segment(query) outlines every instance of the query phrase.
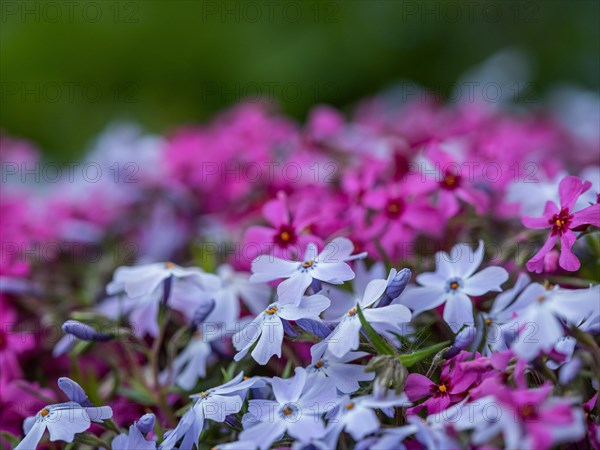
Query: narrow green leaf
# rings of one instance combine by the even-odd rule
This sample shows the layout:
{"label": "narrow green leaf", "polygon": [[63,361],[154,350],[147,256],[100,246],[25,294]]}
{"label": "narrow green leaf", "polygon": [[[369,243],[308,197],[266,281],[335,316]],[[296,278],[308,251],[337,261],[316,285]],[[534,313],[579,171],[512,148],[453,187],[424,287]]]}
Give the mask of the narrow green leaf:
{"label": "narrow green leaf", "polygon": [[356,306],[359,319],[370,341],[380,355],[397,355],[396,351],[391,344],[377,333],[373,327],[369,324],[365,318],[360,305]]}
{"label": "narrow green leaf", "polygon": [[444,349],[445,348],[450,345],[450,341],[446,341],[439,343],[423,349],[408,354],[398,355],[399,360],[403,363],[405,367],[409,367]]}
{"label": "narrow green leaf", "polygon": [[288,360],[281,376],[281,378],[289,378],[292,372],[292,362],[289,360]]}

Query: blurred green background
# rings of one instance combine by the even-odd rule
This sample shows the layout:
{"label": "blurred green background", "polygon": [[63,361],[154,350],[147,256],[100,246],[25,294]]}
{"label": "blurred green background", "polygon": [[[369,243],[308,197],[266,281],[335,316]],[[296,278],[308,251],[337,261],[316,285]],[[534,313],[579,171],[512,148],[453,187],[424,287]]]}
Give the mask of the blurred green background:
{"label": "blurred green background", "polygon": [[411,79],[433,88],[450,84],[466,69],[505,47],[520,48],[530,55],[535,68],[534,79],[539,90],[565,80],[596,91],[600,85],[600,4],[597,0],[477,1],[405,1],[401,0],[293,1],[111,1],[63,1],[47,2],[2,0],[0,70],[2,85],[0,127],[8,133],[29,138],[38,143],[50,159],[65,160],[78,156],[93,136],[114,119],[135,120],[151,131],[167,132],[180,124],[207,120],[213,113],[239,101],[277,98],[283,111],[302,121],[311,105],[324,101],[343,108],[396,82]]}

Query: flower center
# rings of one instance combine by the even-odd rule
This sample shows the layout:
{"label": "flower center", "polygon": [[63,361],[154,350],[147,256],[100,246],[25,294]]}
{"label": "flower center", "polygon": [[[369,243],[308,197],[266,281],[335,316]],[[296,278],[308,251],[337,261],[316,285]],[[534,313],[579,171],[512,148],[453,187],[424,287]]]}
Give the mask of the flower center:
{"label": "flower center", "polygon": [[569,229],[570,225],[572,221],[573,217],[568,208],[562,208],[558,214],[554,214],[550,220],[549,219],[549,224],[552,225],[552,229],[551,234],[560,236]]}
{"label": "flower center", "polygon": [[447,190],[453,190],[459,187],[461,183],[461,176],[454,173],[450,171],[446,171],[443,178],[440,183],[441,187]]}
{"label": "flower center", "polygon": [[282,248],[286,248],[291,245],[295,244],[297,240],[295,229],[291,226],[287,225],[282,225],[279,229],[277,234],[275,234],[274,239],[275,243]]}
{"label": "flower center", "polygon": [[297,406],[291,403],[289,403],[285,405],[280,409],[280,416],[285,419],[291,418],[299,413]]}
{"label": "flower center", "polygon": [[40,411],[40,415],[43,417],[45,417],[50,413],[48,409],[45,408]]}
{"label": "flower center", "polygon": [[520,412],[523,418],[531,418],[536,416],[536,410],[535,406],[531,404],[527,404],[521,408]]}
{"label": "flower center", "polygon": [[456,278],[448,281],[447,286],[447,292],[453,292],[457,291],[461,287],[462,283],[460,279]]}
{"label": "flower center", "polygon": [[196,330],[193,335],[193,338],[196,340],[200,340],[202,337],[202,335],[200,331],[198,330]]}
{"label": "flower center", "polygon": [[487,320],[486,318],[484,322],[486,326],[488,326],[492,324],[492,320],[488,318]]}
{"label": "flower center", "polygon": [[200,393],[200,398],[204,399],[205,398],[209,396],[210,394],[210,392],[209,391],[205,391]]}
{"label": "flower center", "polygon": [[386,212],[388,217],[393,218],[397,218],[401,216],[405,209],[404,202],[399,198],[393,198],[388,200],[386,207]]}
{"label": "flower center", "polygon": [[167,269],[171,269],[175,268],[175,264],[172,262],[166,262],[165,264],[165,268]]}
{"label": "flower center", "polygon": [[345,407],[347,410],[351,410],[354,409],[355,405],[355,403],[354,402],[350,402],[345,405]]}
{"label": "flower center", "polygon": [[264,311],[268,315],[272,315],[276,314],[277,310],[277,308],[276,306],[272,306]]}
{"label": "flower center", "polygon": [[6,337],[4,331],[0,329],[0,351],[5,349],[6,347]]}
{"label": "flower center", "polygon": [[448,390],[446,385],[442,383],[438,387],[439,392],[443,393],[444,395],[447,391]]}
{"label": "flower center", "polygon": [[323,367],[324,363],[324,361],[322,360],[317,361],[314,365],[314,367],[318,369],[319,368]]}
{"label": "flower center", "polygon": [[357,313],[357,308],[356,307],[352,308],[352,309],[348,311],[348,315],[351,317],[355,316]]}
{"label": "flower center", "polygon": [[313,259],[306,261],[302,263],[302,267],[306,269],[312,267],[314,263]]}

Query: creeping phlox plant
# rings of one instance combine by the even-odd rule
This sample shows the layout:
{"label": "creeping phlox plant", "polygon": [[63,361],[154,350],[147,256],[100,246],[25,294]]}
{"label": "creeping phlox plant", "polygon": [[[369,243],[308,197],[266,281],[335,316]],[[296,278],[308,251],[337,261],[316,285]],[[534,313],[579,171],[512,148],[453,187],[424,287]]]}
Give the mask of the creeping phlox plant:
{"label": "creeping phlox plant", "polygon": [[600,382],[600,180],[598,136],[560,120],[559,115],[479,103],[440,104],[425,96],[403,101],[392,94],[364,101],[350,119],[326,105],[314,109],[303,127],[261,105],[238,106],[207,125],[187,127],[165,137],[146,136],[128,125],[109,128],[82,162],[51,173],[28,141],[2,137],[3,162],[0,362],[1,445],[6,448],[131,449],[377,449],[600,448],[598,387]]}

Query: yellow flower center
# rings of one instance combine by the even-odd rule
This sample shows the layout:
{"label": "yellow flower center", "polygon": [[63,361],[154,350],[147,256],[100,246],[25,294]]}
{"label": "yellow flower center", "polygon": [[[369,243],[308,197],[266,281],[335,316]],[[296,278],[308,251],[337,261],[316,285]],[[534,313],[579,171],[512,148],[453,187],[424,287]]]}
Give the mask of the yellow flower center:
{"label": "yellow flower center", "polygon": [[195,331],[193,336],[195,340],[200,340],[202,337],[201,331],[197,330]]}
{"label": "yellow flower center", "polygon": [[40,411],[40,415],[43,417],[45,417],[51,412],[45,408]]}
{"label": "yellow flower center", "polygon": [[302,266],[304,268],[309,268],[313,265],[314,261],[312,260],[313,259],[309,260],[303,263]]}
{"label": "yellow flower center", "polygon": [[274,315],[277,311],[277,307],[275,306],[273,306],[265,310],[265,313],[269,315]]}
{"label": "yellow flower center", "polygon": [[206,391],[200,393],[200,397],[203,399],[209,396],[210,394],[210,392]]}
{"label": "yellow flower center", "polygon": [[324,361],[322,360],[317,361],[314,365],[316,367],[314,368],[319,368],[323,367],[324,363]]}
{"label": "yellow flower center", "polygon": [[492,324],[492,320],[490,319],[485,319],[485,325],[488,326]]}
{"label": "yellow flower center", "polygon": [[459,283],[457,282],[453,282],[450,284],[450,288],[453,290],[455,290],[459,288]]}
{"label": "yellow flower center", "polygon": [[280,238],[283,242],[287,242],[289,241],[291,237],[289,233],[290,232],[284,231],[283,230],[280,234]]}
{"label": "yellow flower center", "polygon": [[447,392],[447,388],[445,384],[440,384],[438,387],[439,391],[443,393],[446,393]]}
{"label": "yellow flower center", "polygon": [[353,402],[351,402],[347,404],[346,403],[345,407],[347,410],[351,410],[354,409],[355,405],[355,403]]}
{"label": "yellow flower center", "polygon": [[173,269],[175,266],[176,265],[172,262],[166,262],[165,264],[165,268],[168,269]]}
{"label": "yellow flower center", "polygon": [[351,316],[351,317],[356,315],[357,313],[357,308],[355,307],[350,310],[349,309],[348,315]]}
{"label": "yellow flower center", "polygon": [[288,407],[286,407],[285,409],[284,407],[283,413],[285,416],[289,416],[289,415],[293,414],[293,410]]}

